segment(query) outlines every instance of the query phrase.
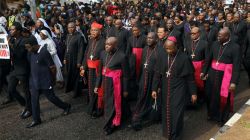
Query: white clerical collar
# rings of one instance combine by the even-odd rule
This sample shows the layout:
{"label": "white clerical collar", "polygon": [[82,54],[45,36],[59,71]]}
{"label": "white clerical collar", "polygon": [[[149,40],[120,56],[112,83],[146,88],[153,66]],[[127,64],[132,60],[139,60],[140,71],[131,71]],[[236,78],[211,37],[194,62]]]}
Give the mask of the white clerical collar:
{"label": "white clerical collar", "polygon": [[40,52],[42,48],[42,46],[40,46],[37,52],[37,53],[41,53]]}
{"label": "white clerical collar", "polygon": [[224,46],[230,42],[230,38],[229,41],[228,41],[224,43],[223,42],[223,46]]}

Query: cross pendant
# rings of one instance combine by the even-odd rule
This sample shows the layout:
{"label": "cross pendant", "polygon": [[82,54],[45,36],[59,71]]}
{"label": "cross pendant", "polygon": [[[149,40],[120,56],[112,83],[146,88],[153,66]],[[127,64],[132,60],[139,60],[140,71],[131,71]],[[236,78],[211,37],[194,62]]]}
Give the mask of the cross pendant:
{"label": "cross pendant", "polygon": [[93,57],[95,56],[91,55],[90,54],[90,59],[93,60]]}
{"label": "cross pendant", "polygon": [[220,65],[219,64],[218,60],[216,63],[216,66]]}
{"label": "cross pendant", "polygon": [[106,68],[103,69],[104,75],[106,72]]}
{"label": "cross pendant", "polygon": [[167,78],[168,77],[172,74],[168,71],[166,73]]}
{"label": "cross pendant", "polygon": [[144,64],[144,68],[147,68],[147,64],[148,66],[147,62],[145,63]]}
{"label": "cross pendant", "polygon": [[191,55],[192,59],[196,56],[195,55],[194,53]]}

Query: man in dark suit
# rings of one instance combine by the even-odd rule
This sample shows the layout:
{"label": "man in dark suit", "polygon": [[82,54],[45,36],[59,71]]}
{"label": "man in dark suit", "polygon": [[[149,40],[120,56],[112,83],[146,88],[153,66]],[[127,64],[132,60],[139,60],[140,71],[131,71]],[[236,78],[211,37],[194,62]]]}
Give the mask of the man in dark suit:
{"label": "man in dark suit", "polygon": [[[19,23],[15,22],[10,28],[10,30],[11,38],[9,42],[10,48],[11,58],[12,70],[8,76],[7,78],[8,80],[8,91],[21,105],[25,107],[24,111],[23,111],[20,116],[23,120],[24,119],[31,116],[31,101],[30,97],[28,81],[29,71],[29,65],[27,57],[27,51],[25,48],[24,44],[25,40],[23,36],[21,34],[22,29],[22,25]],[[25,100],[16,89],[16,88],[19,83],[21,85],[21,89],[25,94]]]}
{"label": "man in dark suit", "polygon": [[40,112],[39,99],[40,94],[44,94],[48,100],[58,107],[64,110],[62,115],[68,115],[71,108],[71,105],[63,102],[54,94],[53,86],[55,82],[56,72],[56,67],[49,52],[47,51],[47,47],[45,46],[43,47],[38,45],[37,41],[34,37],[30,37],[26,42],[25,46],[28,51],[31,52],[29,59],[30,61],[30,76],[29,83],[31,95],[32,103],[32,114],[33,122],[26,127],[26,128],[30,128],[38,125],[41,124]]}

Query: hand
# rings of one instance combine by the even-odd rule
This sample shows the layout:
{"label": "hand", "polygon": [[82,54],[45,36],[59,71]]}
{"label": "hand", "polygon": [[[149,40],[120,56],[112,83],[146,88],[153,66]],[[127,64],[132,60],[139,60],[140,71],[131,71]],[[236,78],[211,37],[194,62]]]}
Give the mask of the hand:
{"label": "hand", "polygon": [[126,97],[128,96],[128,92],[123,92],[123,97],[127,98]]}
{"label": "hand", "polygon": [[229,91],[233,93],[234,91],[235,93],[236,85],[237,84],[232,83],[231,82],[229,89]]}
{"label": "hand", "polygon": [[194,105],[196,103],[197,99],[197,95],[192,95],[191,97],[191,101]]}
{"label": "hand", "polygon": [[152,98],[155,99],[157,98],[157,92],[156,91],[152,91]]}
{"label": "hand", "polygon": [[80,76],[83,77],[84,77],[85,72],[86,71],[82,69],[81,71],[80,69]]}
{"label": "hand", "polygon": [[65,60],[63,60],[63,62],[66,66],[67,61]]}
{"label": "hand", "polygon": [[207,80],[208,76],[208,74],[204,75],[206,74],[202,73],[200,75],[200,79],[203,80]]}
{"label": "hand", "polygon": [[94,93],[97,94],[98,94],[98,88],[96,88],[98,87],[94,88]]}

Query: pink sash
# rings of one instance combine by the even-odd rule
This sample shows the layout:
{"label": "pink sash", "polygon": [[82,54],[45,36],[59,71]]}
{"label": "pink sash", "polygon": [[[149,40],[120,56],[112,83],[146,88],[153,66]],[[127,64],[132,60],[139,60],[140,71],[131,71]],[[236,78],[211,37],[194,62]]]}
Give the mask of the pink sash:
{"label": "pink sash", "polygon": [[[223,111],[225,106],[226,106],[227,100],[229,93],[229,89],[232,76],[233,66],[233,64],[229,64],[219,63],[220,64],[216,65],[216,60],[213,60],[212,63],[212,68],[219,71],[224,71],[224,73],[221,86],[220,95],[220,107],[221,111]],[[233,109],[233,104],[234,100],[233,93],[231,93],[230,96],[230,110],[232,113]]]}
{"label": "pink sash", "polygon": [[109,77],[113,79],[114,93],[113,91],[114,95],[114,99],[115,111],[115,115],[113,121],[113,125],[118,126],[120,125],[121,119],[121,113],[122,115],[121,106],[121,93],[122,95],[121,86],[121,81],[122,71],[120,70],[112,70],[107,68],[103,68],[102,73],[104,76]]}
{"label": "pink sash", "polygon": [[201,81],[200,75],[202,71],[202,67],[204,64],[204,60],[200,61],[192,61],[193,65],[195,69],[194,78],[195,76],[195,81],[197,86],[200,91],[204,91],[204,83],[202,79]]}
{"label": "pink sash", "polygon": [[132,50],[133,54],[135,54],[136,60],[136,73],[138,79],[139,76],[141,63],[143,48],[135,48],[135,46]]}

